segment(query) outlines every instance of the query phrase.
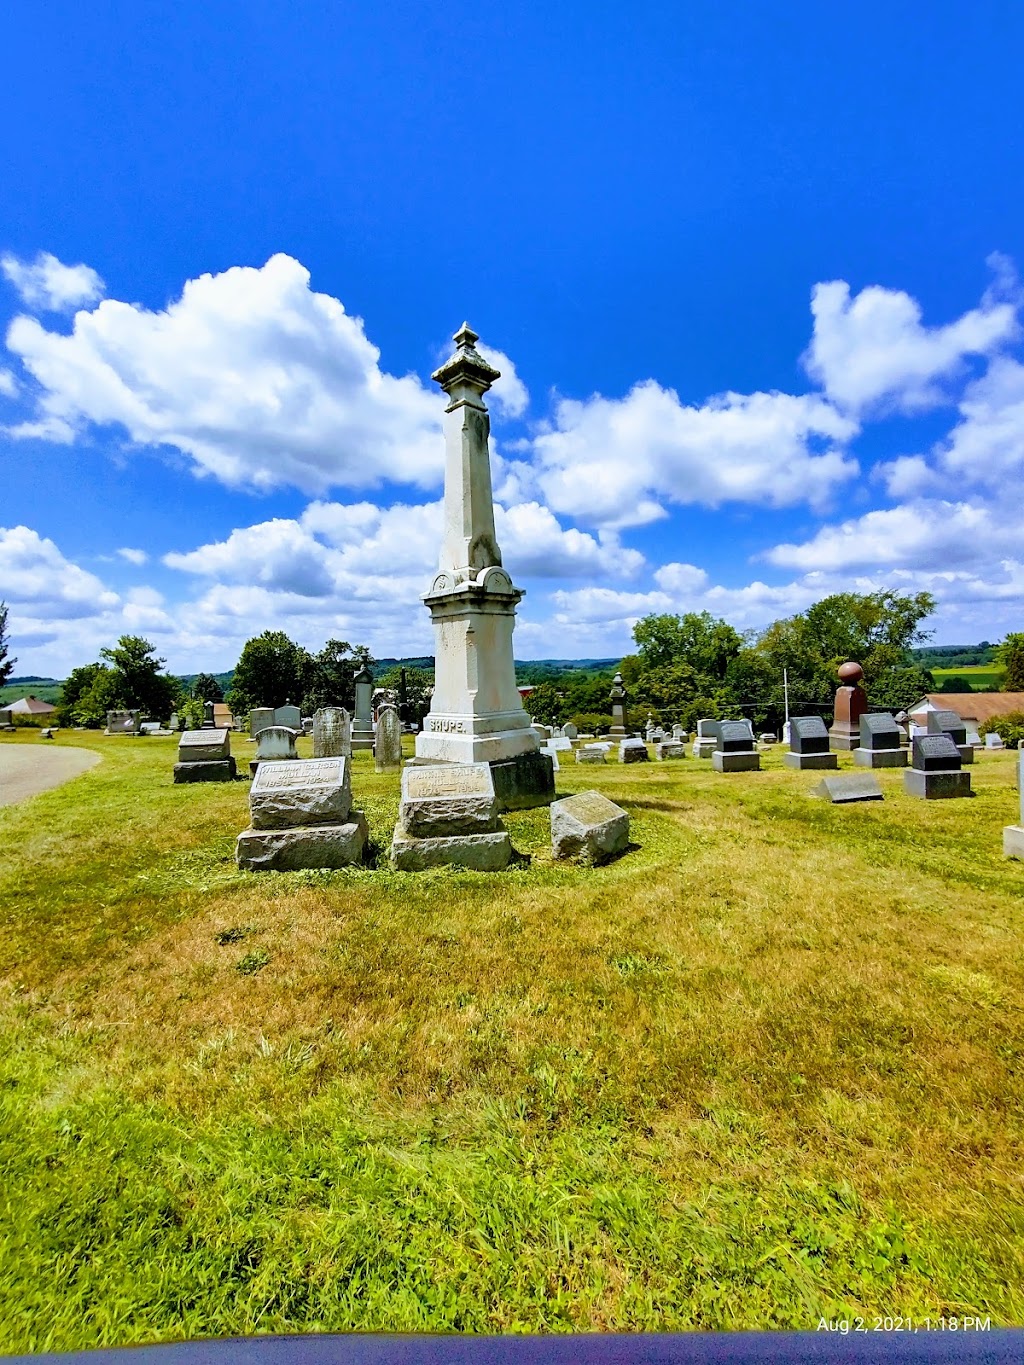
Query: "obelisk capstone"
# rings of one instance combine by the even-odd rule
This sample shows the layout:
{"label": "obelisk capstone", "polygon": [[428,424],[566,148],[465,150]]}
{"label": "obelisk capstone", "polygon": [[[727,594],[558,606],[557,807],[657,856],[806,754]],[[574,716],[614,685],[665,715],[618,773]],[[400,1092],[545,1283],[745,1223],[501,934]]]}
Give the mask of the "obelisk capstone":
{"label": "obelisk capstone", "polygon": [[446,451],[443,541],[437,573],[424,600],[431,612],[435,636],[435,683],[431,706],[416,741],[417,759],[461,763],[487,762],[492,766],[496,792],[501,808],[542,804],[554,799],[553,766],[539,751],[539,743],[516,686],[512,638],[516,607],[523,596],[504,568],[496,539],[489,453],[489,416],[482,397],[500,375],[474,348],[478,337],[465,322],[454,338],[457,350],[432,376],[450,398],[443,423]]}

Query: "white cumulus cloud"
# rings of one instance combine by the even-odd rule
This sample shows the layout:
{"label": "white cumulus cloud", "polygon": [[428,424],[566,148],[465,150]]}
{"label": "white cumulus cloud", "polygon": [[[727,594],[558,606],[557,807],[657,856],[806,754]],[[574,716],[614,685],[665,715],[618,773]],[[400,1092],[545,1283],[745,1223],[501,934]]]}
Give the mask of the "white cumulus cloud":
{"label": "white cumulus cloud", "polygon": [[442,405],[415,376],[395,377],[379,368],[379,350],[367,339],[361,320],[348,315],[338,299],[310,290],[308,270],[286,255],[275,255],[261,268],[237,267],[188,281],[180,297],[160,313],[111,299],[77,315],[70,336],[49,331],[32,317],[15,318],[6,341],[40,387],[36,418],[13,429],[13,434],[69,441],[88,424],[119,425],[141,446],[171,446],[187,454],[197,470],[234,486],[263,489],[285,484],[320,493],[337,484],[370,489],[389,479],[424,487],[437,486],[443,473],[443,445],[439,438]]}
{"label": "white cumulus cloud", "polygon": [[67,266],[50,253],[40,252],[32,262],[24,261],[9,253],[0,256],[0,269],[17,291],[23,302],[31,308],[59,312],[94,303],[104,295],[105,287],[104,282],[94,269],[84,264]]}
{"label": "white cumulus cloud", "polygon": [[817,284],[812,291],[813,337],[804,359],[809,374],[822,385],[829,398],[850,413],[859,413],[879,403],[910,413],[950,401],[941,383],[961,371],[966,356],[987,356],[1017,335],[1016,310],[1012,303],[988,297],[977,307],[946,326],[925,327],[919,303],[905,292],[871,285],[853,297],[845,280]]}
{"label": "white cumulus cloud", "polygon": [[116,550],[116,554],[128,562],[138,566],[145,564],[149,558],[147,554],[144,550],[137,548],[123,547]]}
{"label": "white cumulus cloud", "polygon": [[23,525],[8,528],[0,527],[0,594],[12,610],[23,609],[30,615],[56,620],[96,615],[119,604],[120,599],[95,576],[67,559],[52,540],[40,536],[35,530]]}

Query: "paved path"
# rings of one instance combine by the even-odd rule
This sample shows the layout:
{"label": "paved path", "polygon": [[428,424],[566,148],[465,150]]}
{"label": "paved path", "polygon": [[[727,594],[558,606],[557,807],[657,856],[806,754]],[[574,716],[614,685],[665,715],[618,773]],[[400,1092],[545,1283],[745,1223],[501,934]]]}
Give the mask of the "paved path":
{"label": "paved path", "polygon": [[13,804],[63,783],[87,770],[100,761],[101,755],[86,748],[50,747],[41,739],[37,744],[0,744],[0,806]]}

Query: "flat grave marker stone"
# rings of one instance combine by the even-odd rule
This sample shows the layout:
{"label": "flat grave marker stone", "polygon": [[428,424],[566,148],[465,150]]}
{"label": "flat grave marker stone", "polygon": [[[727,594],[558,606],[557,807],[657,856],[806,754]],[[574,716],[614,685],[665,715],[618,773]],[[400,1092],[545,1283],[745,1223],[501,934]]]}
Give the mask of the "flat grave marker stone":
{"label": "flat grave marker stone", "polygon": [[811,796],[826,799],[833,803],[844,803],[885,799],[877,778],[869,773],[862,774],[845,774],[826,777],[810,792]]}

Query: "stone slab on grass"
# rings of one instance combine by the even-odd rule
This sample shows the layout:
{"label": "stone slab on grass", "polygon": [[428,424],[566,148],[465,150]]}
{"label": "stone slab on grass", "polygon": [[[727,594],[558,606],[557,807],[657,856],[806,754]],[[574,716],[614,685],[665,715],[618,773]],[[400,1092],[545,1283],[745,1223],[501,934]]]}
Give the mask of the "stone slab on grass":
{"label": "stone slab on grass", "polygon": [[880,768],[906,767],[908,756],[907,748],[900,748],[870,749],[862,746],[852,750],[854,765],[871,769]]}
{"label": "stone slab on grass", "polygon": [[951,769],[926,771],[913,768],[904,771],[904,790],[910,796],[926,799],[945,799],[967,797],[971,797],[971,773]]}
{"label": "stone slab on grass", "polygon": [[343,824],[269,830],[247,830],[238,836],[236,847],[236,861],[240,868],[256,871],[278,871],[338,868],[361,863],[369,829],[362,811],[352,811],[350,819]]}
{"label": "stone slab on grass", "polygon": [[844,803],[885,799],[877,778],[868,773],[862,774],[845,774],[826,778],[810,792],[811,796],[823,798],[834,803]]}
{"label": "stone slab on grass", "polygon": [[619,763],[649,762],[649,755],[647,747],[644,741],[639,739],[627,739],[619,742]]}
{"label": "stone slab on grass", "polygon": [[606,764],[606,751],[603,747],[599,748],[582,747],[576,750],[576,760],[577,764]]}
{"label": "stone slab on grass", "polygon": [[677,741],[663,741],[655,744],[655,756],[657,761],[666,761],[684,759],[688,756],[685,743]]}
{"label": "stone slab on grass", "polygon": [[552,803],[550,810],[551,820],[552,852],[554,859],[576,859],[593,865],[604,861],[624,851],[629,844],[629,817],[626,811],[598,791],[587,791]]}
{"label": "stone slab on grass", "polygon": [[412,837],[396,826],[390,853],[391,866],[400,871],[421,871],[444,866],[459,866],[474,871],[500,871],[506,869],[513,855],[509,834],[504,830],[473,834],[467,833],[425,838]]}
{"label": "stone slab on grass", "polygon": [[351,807],[349,763],[343,756],[310,760],[282,760],[260,763],[249,794],[252,829],[257,830],[289,829],[316,825],[343,825],[347,821]]}

